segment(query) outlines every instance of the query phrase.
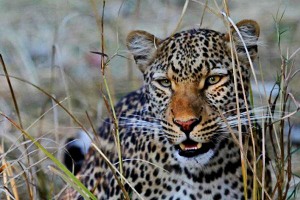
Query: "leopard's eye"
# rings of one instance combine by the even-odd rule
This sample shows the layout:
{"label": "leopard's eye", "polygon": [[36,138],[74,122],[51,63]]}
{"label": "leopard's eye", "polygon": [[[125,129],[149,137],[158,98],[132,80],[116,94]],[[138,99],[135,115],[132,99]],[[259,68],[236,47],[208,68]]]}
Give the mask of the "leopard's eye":
{"label": "leopard's eye", "polygon": [[170,80],[166,79],[161,79],[159,80],[156,81],[162,86],[165,87],[170,87],[171,85],[171,84]]}
{"label": "leopard's eye", "polygon": [[207,85],[212,85],[216,84],[221,80],[221,76],[219,76],[215,75],[217,76],[212,76],[208,77],[206,81]]}

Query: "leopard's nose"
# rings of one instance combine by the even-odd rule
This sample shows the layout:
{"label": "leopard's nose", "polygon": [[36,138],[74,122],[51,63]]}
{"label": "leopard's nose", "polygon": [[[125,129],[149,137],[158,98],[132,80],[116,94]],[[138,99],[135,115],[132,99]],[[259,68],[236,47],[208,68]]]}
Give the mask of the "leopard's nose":
{"label": "leopard's nose", "polygon": [[173,120],[176,125],[179,126],[182,131],[187,134],[191,132],[196,125],[200,123],[200,119],[198,118],[191,118],[193,119],[183,120],[175,119]]}

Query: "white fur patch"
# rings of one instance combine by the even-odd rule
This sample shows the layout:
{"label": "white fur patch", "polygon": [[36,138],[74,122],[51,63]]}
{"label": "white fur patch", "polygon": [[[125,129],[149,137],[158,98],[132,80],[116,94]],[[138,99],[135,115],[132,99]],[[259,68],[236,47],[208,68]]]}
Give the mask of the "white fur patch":
{"label": "white fur patch", "polygon": [[234,32],[236,33],[233,34],[236,39],[236,42],[238,46],[243,46],[243,44],[242,40],[243,40],[246,46],[250,46],[259,45],[258,38],[255,34],[252,34],[255,32],[254,27],[250,27],[250,26],[245,25],[238,28],[241,34],[242,38],[239,37],[238,33]]}
{"label": "white fur patch", "polygon": [[149,40],[148,40],[141,36],[135,36],[128,45],[130,52],[136,57],[143,57],[143,59],[137,59],[136,62],[141,65],[147,64],[148,60],[152,55],[155,51],[156,50],[155,46],[156,47],[155,43]]}
{"label": "white fur patch", "polygon": [[179,155],[178,151],[175,152],[175,156],[178,160],[181,166],[192,168],[196,168],[200,169],[204,168],[204,167],[211,159],[214,154],[214,150],[210,149],[209,151],[203,154],[201,154],[197,156],[190,158],[184,157]]}

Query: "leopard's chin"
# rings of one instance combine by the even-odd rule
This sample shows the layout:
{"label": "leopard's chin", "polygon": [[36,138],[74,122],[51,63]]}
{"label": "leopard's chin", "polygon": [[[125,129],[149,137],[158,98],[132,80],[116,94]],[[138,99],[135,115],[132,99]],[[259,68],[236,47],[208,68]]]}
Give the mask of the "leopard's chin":
{"label": "leopard's chin", "polygon": [[213,141],[205,143],[201,143],[193,141],[193,140],[188,139],[177,145],[175,145],[175,148],[178,152],[179,156],[185,157],[188,158],[196,157],[203,154],[207,153],[209,150],[213,150],[215,147],[215,142]]}

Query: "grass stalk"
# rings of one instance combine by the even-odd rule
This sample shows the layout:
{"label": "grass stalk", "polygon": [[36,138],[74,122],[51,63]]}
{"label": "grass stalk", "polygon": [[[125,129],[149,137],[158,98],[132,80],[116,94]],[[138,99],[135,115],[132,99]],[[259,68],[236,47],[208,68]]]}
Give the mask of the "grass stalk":
{"label": "grass stalk", "polygon": [[[125,200],[130,200],[130,197],[128,193],[125,189],[124,185],[124,181],[126,182],[137,195],[140,199],[143,199],[135,189],[126,179],[120,171],[118,171],[110,161],[100,149],[93,143],[92,142],[92,147],[97,151],[104,160],[110,169],[110,170],[114,176],[114,177],[121,189],[123,193]],[[116,175],[118,174],[120,177],[120,178]],[[123,182],[121,181],[122,179],[123,181]],[[123,159],[122,162],[123,164]]]}
{"label": "grass stalk", "polygon": [[64,164],[63,164],[54,156],[47,150],[36,140],[28,133],[24,130],[15,122],[10,118],[3,113],[1,111],[0,114],[1,115],[4,117],[16,128],[27,138],[35,145],[50,159],[54,162],[56,166],[66,174],[68,178],[72,180],[80,189],[77,188],[77,187],[74,189],[79,189],[77,191],[85,196],[94,200],[96,200],[97,199],[71,172],[66,168]]}
{"label": "grass stalk", "polygon": [[[18,77],[12,76],[11,75],[8,77],[15,79],[19,81],[27,84],[33,87],[44,94],[45,95],[49,98],[51,99],[67,113],[71,118],[84,132],[89,133],[89,132],[77,118],[64,106],[63,106],[61,102],[59,101],[54,97],[40,87],[28,81]],[[2,76],[1,73],[0,76]]]}
{"label": "grass stalk", "polygon": [[[106,53],[105,55],[104,34],[104,14],[106,1],[105,0],[101,1],[103,2],[102,7],[102,16],[100,17],[96,8],[97,8],[95,0],[91,0],[91,4],[93,8],[94,13],[97,25],[100,31],[101,52],[101,65],[100,67],[103,80],[104,87],[108,97],[109,106],[107,109],[111,111],[112,115],[112,118],[114,126],[114,134],[116,145],[118,155],[119,165],[119,169],[120,175],[123,175],[123,167],[122,150],[122,146],[120,141],[119,130],[118,121],[116,113],[114,107],[114,103],[111,94],[111,92],[108,85],[107,80],[105,73],[105,71],[107,63],[106,64],[105,59]],[[122,188],[123,194],[125,198],[129,197],[124,187],[124,181],[121,177],[120,182],[118,181],[120,187]],[[111,167],[110,165],[107,166]]]}
{"label": "grass stalk", "polygon": [[[0,58],[1,64],[3,68],[8,85],[10,90],[10,95],[11,93],[13,101],[15,109],[15,110],[17,114],[18,119],[20,127],[23,128],[22,120],[21,117],[20,112],[17,101],[14,91],[14,90],[11,83],[9,74],[8,73],[4,60],[2,56],[2,54],[0,54]],[[25,181],[27,186],[29,198],[33,200],[33,189],[30,183],[31,181],[32,183],[32,179],[26,176],[26,177]],[[28,165],[30,165],[30,160],[29,156],[26,156]],[[30,177],[32,177],[32,173],[30,168],[29,170],[30,174]],[[27,152],[27,146],[25,142],[24,146]],[[24,136],[23,137],[23,141],[25,141],[26,140]],[[25,155],[28,155],[28,151],[27,154]]]}
{"label": "grass stalk", "polygon": [[119,160],[119,169],[121,174],[123,174],[122,150],[122,148],[119,135],[119,126],[118,121],[114,107],[114,104],[111,97],[109,87],[107,82],[106,77],[107,76],[103,75],[103,80],[105,88],[107,92],[109,102],[112,112],[113,118],[115,129],[115,135],[117,148]]}
{"label": "grass stalk", "polygon": [[[239,103],[238,90],[237,85],[238,87],[237,79],[238,71],[237,73],[236,65],[235,61],[239,59],[233,59],[232,60],[232,65],[234,81],[234,85],[236,104],[237,115],[238,125],[238,135],[240,147],[241,164],[243,180],[244,189],[244,193],[245,199],[248,199],[247,186],[247,182],[248,178],[247,173],[247,165],[244,158],[244,147],[243,142],[242,131],[240,115],[240,108]],[[229,24],[227,24],[230,42],[231,57],[234,58],[236,57],[237,58],[237,56],[233,40],[232,35],[230,29],[230,22],[227,23]],[[227,10],[228,13],[225,14],[228,19],[229,19],[229,11]],[[227,3],[228,2],[224,1],[224,4],[227,5]]]}
{"label": "grass stalk", "polygon": [[190,0],[185,0],[185,3],[182,10],[180,17],[174,30],[171,35],[173,35],[177,32],[178,32],[179,29],[182,23],[182,21],[186,11],[189,4]]}
{"label": "grass stalk", "polygon": [[[15,179],[13,175],[13,167],[6,161],[4,157],[2,159],[2,165],[0,169],[0,173],[4,174],[3,175],[3,186],[7,188],[8,188],[8,184],[10,183],[12,190],[13,198],[16,200],[20,200],[19,195]],[[6,194],[6,196],[7,200],[9,200],[11,199],[10,195]],[[1,146],[0,148],[0,152],[3,153],[3,150]],[[8,177],[10,177],[9,181],[8,182]]]}

